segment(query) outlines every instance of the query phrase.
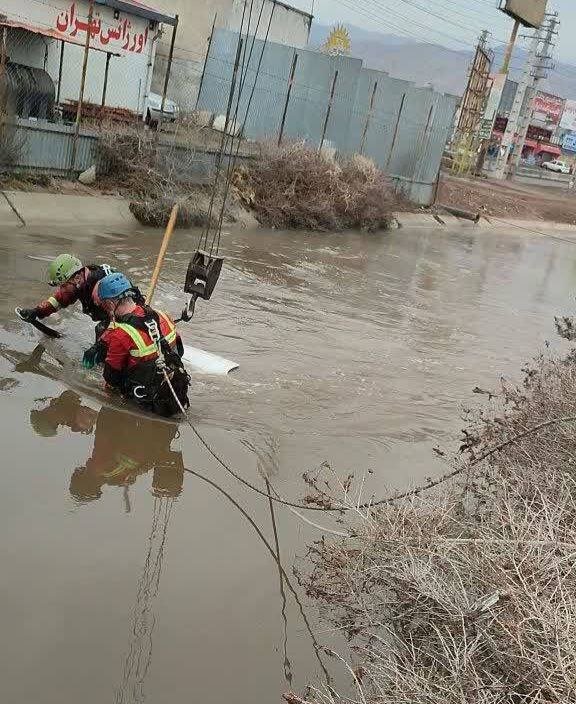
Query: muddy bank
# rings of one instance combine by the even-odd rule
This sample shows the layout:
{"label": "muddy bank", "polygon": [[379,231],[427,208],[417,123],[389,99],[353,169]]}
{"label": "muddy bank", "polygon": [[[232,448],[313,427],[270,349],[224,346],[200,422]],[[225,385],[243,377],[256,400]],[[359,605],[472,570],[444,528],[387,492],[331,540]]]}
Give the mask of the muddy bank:
{"label": "muddy bank", "polygon": [[[353,510],[343,526],[350,536],[339,540],[331,536],[311,546],[302,579],[330,626],[343,630],[351,641],[350,671],[361,700],[367,704],[384,701],[395,704],[411,701],[437,703],[531,701],[563,703],[571,699],[576,675],[574,617],[576,610],[576,578],[573,564],[576,545],[576,483],[573,457],[576,450],[576,422],[572,393],[576,380],[576,351],[562,357],[540,357],[526,368],[521,384],[507,383],[492,392],[493,405],[471,415],[462,437],[461,454],[452,459],[446,481],[431,490],[358,513],[356,490],[347,486],[347,496],[317,479],[319,500],[343,501]],[[320,685],[324,697],[313,701],[342,701]],[[288,695],[290,704],[303,700]]]}
{"label": "muddy bank", "polygon": [[576,196],[573,191],[568,191],[558,188],[534,187],[514,182],[456,178],[444,174],[441,180],[437,198],[438,202],[478,212],[483,216],[491,216],[512,219],[529,220],[576,225]]}

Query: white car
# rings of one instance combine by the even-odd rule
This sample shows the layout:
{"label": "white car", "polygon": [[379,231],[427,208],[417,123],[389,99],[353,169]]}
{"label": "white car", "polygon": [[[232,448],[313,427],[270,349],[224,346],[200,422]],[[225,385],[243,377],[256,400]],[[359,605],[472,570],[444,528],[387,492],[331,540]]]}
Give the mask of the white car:
{"label": "white car", "polygon": [[154,128],[159,122],[173,122],[179,117],[179,107],[175,102],[167,98],[164,103],[164,109],[162,112],[162,96],[154,93],[149,93],[146,103],[145,122]]}
{"label": "white car", "polygon": [[565,162],[558,160],[553,160],[551,161],[543,162],[541,165],[542,168],[558,173],[565,174],[570,174],[570,168]]}

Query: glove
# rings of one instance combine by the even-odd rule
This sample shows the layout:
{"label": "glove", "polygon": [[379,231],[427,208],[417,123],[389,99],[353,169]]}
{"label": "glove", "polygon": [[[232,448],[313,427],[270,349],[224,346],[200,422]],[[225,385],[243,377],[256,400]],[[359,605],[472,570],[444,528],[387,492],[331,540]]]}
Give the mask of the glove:
{"label": "glove", "polygon": [[22,308],[20,311],[20,317],[24,320],[28,322],[32,322],[36,320],[38,316],[37,309],[26,309]]}
{"label": "glove", "polygon": [[106,354],[106,350],[105,345],[100,342],[98,342],[84,352],[82,363],[83,368],[89,370],[93,369],[97,365],[104,361]]}

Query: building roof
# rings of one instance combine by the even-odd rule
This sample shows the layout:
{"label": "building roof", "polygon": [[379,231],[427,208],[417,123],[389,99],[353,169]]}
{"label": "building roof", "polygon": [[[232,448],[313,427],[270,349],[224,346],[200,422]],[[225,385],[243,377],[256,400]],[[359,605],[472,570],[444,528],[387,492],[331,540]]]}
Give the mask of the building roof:
{"label": "building roof", "polygon": [[165,13],[161,10],[151,6],[139,0],[95,0],[96,4],[105,6],[145,18],[149,20],[170,25],[176,25],[178,21],[176,17]]}
{"label": "building roof", "polygon": [[[74,38],[64,36],[55,29],[44,26],[39,26],[26,22],[4,19],[0,18],[0,27],[4,26],[15,29],[21,29],[36,34],[83,47],[85,46],[85,39],[78,37]],[[90,51],[98,51],[104,53],[108,53],[114,56],[121,56],[119,54],[108,51],[104,48],[100,48],[96,46],[90,46]]]}
{"label": "building roof", "polygon": [[275,4],[283,7],[291,11],[307,17],[311,20],[313,20],[313,15],[305,11],[295,7],[286,2],[284,2],[281,0],[270,0]]}

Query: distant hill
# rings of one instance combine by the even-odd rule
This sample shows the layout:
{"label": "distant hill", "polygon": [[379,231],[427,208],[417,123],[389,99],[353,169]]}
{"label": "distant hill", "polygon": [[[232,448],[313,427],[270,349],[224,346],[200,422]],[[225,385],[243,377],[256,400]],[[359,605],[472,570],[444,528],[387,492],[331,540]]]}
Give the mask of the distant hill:
{"label": "distant hill", "polygon": [[[352,55],[362,59],[368,67],[388,72],[393,77],[413,81],[420,86],[430,84],[439,91],[459,95],[463,93],[466,87],[468,67],[472,57],[472,51],[457,51],[435,44],[424,43],[390,34],[386,34],[367,30],[351,25],[347,25],[351,37]],[[558,62],[547,80],[542,83],[542,89],[567,98],[576,99],[576,66]],[[332,28],[319,24],[314,24],[310,35],[310,48],[317,48],[322,45]],[[511,78],[517,80],[520,76],[526,54],[522,48],[515,52],[512,62]],[[494,69],[498,70],[502,63],[504,47],[499,45],[495,50]]]}

